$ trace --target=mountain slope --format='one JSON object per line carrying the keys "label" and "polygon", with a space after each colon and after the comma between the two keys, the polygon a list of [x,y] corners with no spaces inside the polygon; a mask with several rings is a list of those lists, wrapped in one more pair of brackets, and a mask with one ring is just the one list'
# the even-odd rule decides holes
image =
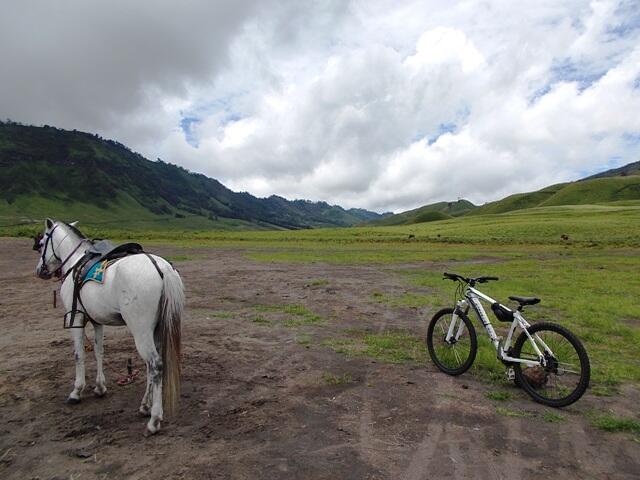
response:
{"label": "mountain slope", "polygon": [[635,200],[640,200],[640,162],[634,162],[618,168],[613,169],[573,182],[552,185],[537,191],[531,192],[514,194],[497,201],[491,202],[479,207],[465,200],[460,200],[456,202],[440,202],[372,221],[367,224],[372,225],[406,225],[448,219],[461,216],[471,216],[506,213],[526,209],[551,206],[580,205],[597,204]]}
{"label": "mountain slope", "polygon": [[478,215],[504,213],[529,208],[552,206],[577,205],[597,204],[629,200],[640,200],[640,175],[632,175],[628,176],[606,176],[550,186],[538,191],[512,195],[501,200],[488,203],[472,211],[468,215]]}
{"label": "mountain slope", "polygon": [[257,198],[245,192],[233,192],[218,181],[160,160],[152,162],[117,142],[106,140],[91,134],[48,127],[25,126],[13,123],[0,123],[0,206],[5,218],[35,217],[40,218],[50,211],[76,211],[81,221],[84,211],[93,211],[88,220],[96,219],[102,210],[105,217],[122,216],[123,221],[157,221],[189,218],[195,218],[200,228],[210,228],[219,224],[276,228],[304,228],[324,226],[348,226],[381,216],[377,213],[359,209],[348,210],[322,202],[311,202],[303,200],[289,201],[281,197]]}
{"label": "mountain slope", "polygon": [[635,175],[640,175],[640,161],[627,164],[621,167],[608,170],[585,178],[579,181],[589,180],[598,178],[613,177]]}
{"label": "mountain slope", "polygon": [[474,204],[466,200],[462,199],[455,202],[440,202],[428,205],[415,209],[368,222],[367,225],[376,225],[380,226],[389,225],[406,225],[448,219],[464,215],[477,207]]}

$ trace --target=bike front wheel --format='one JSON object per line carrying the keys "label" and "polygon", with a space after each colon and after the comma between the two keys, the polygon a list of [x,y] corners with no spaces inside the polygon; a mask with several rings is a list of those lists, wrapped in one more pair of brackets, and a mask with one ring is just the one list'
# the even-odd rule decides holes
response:
{"label": "bike front wheel", "polygon": [[[432,319],[428,327],[426,341],[428,350],[431,358],[438,369],[447,374],[455,376],[466,372],[474,362],[477,351],[477,341],[475,329],[467,316],[463,314],[454,318],[452,308],[446,308],[437,312]],[[446,340],[450,327],[453,334],[453,338]]]}
{"label": "bike front wheel", "polygon": [[[585,348],[577,337],[564,327],[551,323],[537,323],[528,328],[528,336],[526,331],[521,332],[515,343],[512,357],[520,359],[534,361],[536,365],[529,365],[522,363],[513,363],[516,382],[537,402],[553,407],[562,407],[572,404],[582,396],[588,387],[590,375],[590,364]],[[543,357],[544,363],[535,348],[534,341]]]}

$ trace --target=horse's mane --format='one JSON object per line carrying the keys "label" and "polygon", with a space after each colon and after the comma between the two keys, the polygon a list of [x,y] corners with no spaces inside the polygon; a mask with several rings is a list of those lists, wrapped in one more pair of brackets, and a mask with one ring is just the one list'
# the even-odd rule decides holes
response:
{"label": "horse's mane", "polygon": [[80,237],[80,238],[85,239],[87,238],[78,228],[72,225],[63,222],[66,227],[67,227]]}

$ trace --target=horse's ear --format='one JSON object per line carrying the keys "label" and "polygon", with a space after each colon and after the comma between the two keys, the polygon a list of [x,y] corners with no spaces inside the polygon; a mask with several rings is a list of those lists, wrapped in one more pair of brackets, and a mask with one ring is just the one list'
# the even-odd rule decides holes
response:
{"label": "horse's ear", "polygon": [[73,227],[76,227],[79,222],[80,221],[73,221],[75,222],[71,222],[69,225]]}
{"label": "horse's ear", "polygon": [[45,221],[45,226],[47,229],[51,229],[53,227],[54,223],[54,222],[51,218],[47,218]]}

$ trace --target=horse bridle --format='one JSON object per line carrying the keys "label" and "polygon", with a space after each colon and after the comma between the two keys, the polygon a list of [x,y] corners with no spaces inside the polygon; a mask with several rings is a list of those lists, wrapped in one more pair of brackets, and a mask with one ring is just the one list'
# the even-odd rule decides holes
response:
{"label": "horse bridle", "polygon": [[[49,232],[45,232],[46,239],[44,246],[40,248],[41,252],[41,265],[42,263],[41,273],[49,278],[52,276],[60,277],[62,273],[62,269],[64,266],[76,252],[85,241],[89,241],[86,238],[82,239],[78,244],[66,258],[64,261],[58,256],[54,249],[53,242],[53,234],[60,224],[56,224]],[[51,242],[51,250],[55,259],[61,262],[60,266],[53,272],[50,272],[45,258],[49,244]],[[59,247],[70,234],[69,232],[59,243]],[[42,241],[41,237],[40,241]]]}

